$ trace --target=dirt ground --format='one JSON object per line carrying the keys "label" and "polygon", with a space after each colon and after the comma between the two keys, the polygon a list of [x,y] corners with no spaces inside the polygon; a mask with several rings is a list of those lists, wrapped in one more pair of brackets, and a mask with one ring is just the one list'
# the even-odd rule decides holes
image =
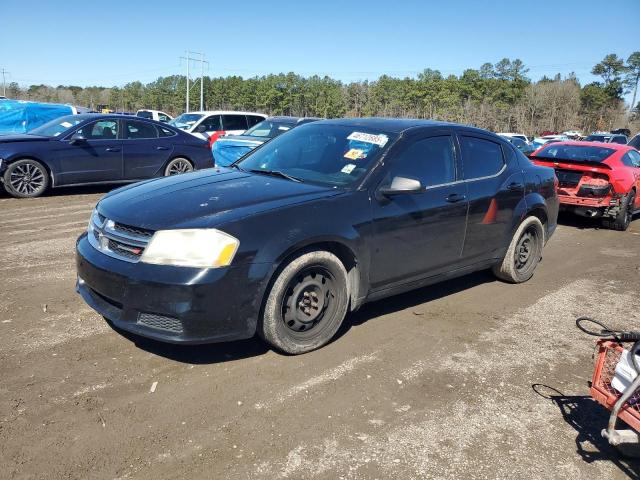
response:
{"label": "dirt ground", "polygon": [[609,415],[588,397],[594,341],[574,328],[575,317],[588,314],[621,328],[640,327],[640,218],[624,233],[599,229],[589,222],[566,218],[546,248],[544,259],[532,281],[518,286],[503,284],[484,272],[371,304],[349,317],[338,339],[321,350],[298,357],[280,355],[256,340],[197,347],[175,347],[116,333],[75,294],[74,240],[86,227],[91,209],[106,189],[76,189],[57,192],[42,199],[16,200],[0,195],[0,478],[32,479],[157,478],[260,479],[514,478],[615,479],[640,476],[640,466],[618,456],[599,436]]}

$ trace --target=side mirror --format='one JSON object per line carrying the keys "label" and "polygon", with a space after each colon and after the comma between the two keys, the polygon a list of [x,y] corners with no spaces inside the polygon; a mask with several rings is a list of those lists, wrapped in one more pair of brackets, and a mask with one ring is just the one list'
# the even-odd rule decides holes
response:
{"label": "side mirror", "polygon": [[73,145],[80,144],[86,141],[85,137],[78,131],[71,136],[70,140],[70,144]]}
{"label": "side mirror", "polygon": [[389,196],[403,194],[413,194],[420,193],[423,189],[420,181],[413,179],[399,176],[395,176],[390,185],[380,189],[380,193],[385,196]]}

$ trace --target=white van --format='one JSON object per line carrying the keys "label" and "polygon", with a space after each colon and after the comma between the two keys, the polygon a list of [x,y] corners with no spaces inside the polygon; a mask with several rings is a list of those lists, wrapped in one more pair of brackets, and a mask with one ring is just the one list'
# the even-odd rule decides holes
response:
{"label": "white van", "polygon": [[240,135],[249,128],[267,118],[264,114],[252,112],[226,111],[199,111],[197,112],[190,112],[181,114],[170,122],[171,125],[201,138],[207,139],[215,133],[222,135]]}

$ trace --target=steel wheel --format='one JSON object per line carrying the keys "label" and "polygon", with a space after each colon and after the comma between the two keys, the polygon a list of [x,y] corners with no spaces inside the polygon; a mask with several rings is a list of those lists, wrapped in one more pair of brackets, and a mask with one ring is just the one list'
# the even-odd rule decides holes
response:
{"label": "steel wheel", "polygon": [[49,182],[48,174],[45,168],[38,162],[34,160],[26,159],[10,164],[4,176],[5,186],[7,192],[16,197],[26,198],[39,196],[47,189]]}
{"label": "steel wheel", "polygon": [[334,302],[336,295],[334,282],[335,278],[328,270],[322,267],[311,267],[292,279],[287,288],[286,294],[283,299],[282,318],[288,329],[297,334],[302,334],[307,331],[315,334],[314,329],[322,328],[322,322],[325,317],[332,315],[335,308]]}
{"label": "steel wheel", "polygon": [[166,168],[165,172],[165,176],[169,176],[181,174],[193,171],[194,170],[193,166],[190,161],[184,158],[176,158],[171,161]]}

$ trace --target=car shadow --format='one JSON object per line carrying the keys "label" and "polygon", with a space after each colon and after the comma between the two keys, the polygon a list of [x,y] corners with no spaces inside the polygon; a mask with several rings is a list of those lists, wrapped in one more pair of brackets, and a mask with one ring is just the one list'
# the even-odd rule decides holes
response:
{"label": "car shadow", "polygon": [[[100,184],[98,185],[91,185],[71,187],[67,187],[50,189],[43,194],[40,198],[57,197],[61,197],[73,195],[105,194],[124,185],[122,184]],[[8,194],[4,188],[0,184],[0,199],[5,198],[14,198]],[[22,199],[17,198],[16,201],[21,201]]]}
{"label": "car shadow", "polygon": [[544,384],[532,384],[532,389],[539,396],[552,402],[557,406],[565,422],[575,429],[577,433],[575,440],[576,452],[587,463],[606,461],[612,463],[630,478],[640,479],[640,460],[624,457],[601,436],[601,431],[607,427],[610,412],[599,404],[588,395],[579,395],[567,396],[555,388]]}
{"label": "car shadow", "polygon": [[481,270],[467,275],[431,285],[418,289],[365,304],[358,310],[348,315],[334,338],[334,342],[352,328],[378,317],[413,307],[458,293],[483,284],[498,281],[490,270]]}
{"label": "car shadow", "polygon": [[584,230],[588,229],[593,230],[605,229],[602,225],[602,219],[597,219],[584,217],[567,212],[561,212],[558,217],[558,222],[560,225],[572,227]]}
{"label": "car shadow", "polygon": [[[262,355],[270,351],[275,351],[282,355],[287,355],[272,348],[256,336],[246,340],[198,345],[183,345],[166,343],[143,337],[120,329],[109,322],[110,326],[118,333],[132,342],[139,348],[147,352],[179,362],[193,364],[203,364],[222,363]],[[347,315],[340,329],[331,341],[335,341],[347,332],[351,328],[383,315],[406,309],[486,283],[496,281],[495,277],[488,271],[481,271],[475,273],[371,303],[364,306],[356,312]]]}

